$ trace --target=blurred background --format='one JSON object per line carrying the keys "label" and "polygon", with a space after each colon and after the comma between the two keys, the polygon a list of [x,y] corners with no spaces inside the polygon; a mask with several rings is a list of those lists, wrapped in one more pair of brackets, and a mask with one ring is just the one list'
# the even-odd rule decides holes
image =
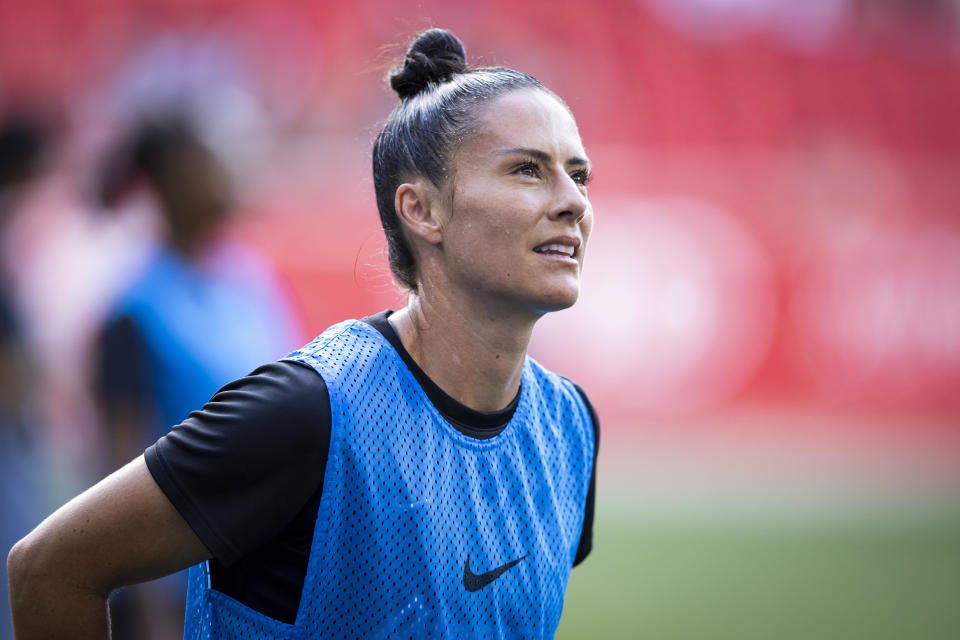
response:
{"label": "blurred background", "polygon": [[[584,386],[599,411],[603,428],[594,552],[572,575],[559,638],[960,638],[960,2],[949,0],[603,0],[590,3],[525,2],[181,0],[0,0],[0,542],[5,550],[55,507],[138,452],[200,402],[224,382],[289,351],[334,322],[403,304],[387,269],[368,167],[372,139],[396,100],[382,79],[414,33],[433,25],[451,29],[465,42],[471,63],[512,66],[537,76],[571,105],[596,172],[591,192],[596,218],[579,305],[540,322],[531,355]],[[160,620],[145,621],[142,602],[179,601],[177,584],[119,597],[117,625],[131,637],[177,637],[179,621],[158,606]],[[10,637],[8,611],[0,616],[0,638]]]}

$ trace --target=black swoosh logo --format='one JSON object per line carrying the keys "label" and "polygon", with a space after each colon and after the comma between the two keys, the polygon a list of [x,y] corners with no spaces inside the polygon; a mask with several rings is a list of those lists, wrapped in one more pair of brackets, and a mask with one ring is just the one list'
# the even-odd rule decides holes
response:
{"label": "black swoosh logo", "polygon": [[494,581],[510,569],[518,564],[526,558],[526,555],[496,568],[483,574],[474,574],[470,568],[470,556],[469,553],[464,565],[463,578],[463,585],[468,592],[474,592],[480,590]]}

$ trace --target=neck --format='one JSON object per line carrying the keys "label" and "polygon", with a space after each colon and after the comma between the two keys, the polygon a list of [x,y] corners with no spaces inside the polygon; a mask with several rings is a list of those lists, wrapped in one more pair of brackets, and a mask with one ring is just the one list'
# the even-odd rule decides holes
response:
{"label": "neck", "polygon": [[390,316],[390,321],[396,329],[403,345],[421,368],[442,390],[462,404],[479,411],[496,411],[505,408],[517,394],[528,345],[537,316],[494,317],[489,308],[470,299],[457,300],[419,293],[411,295],[406,307]]}
{"label": "neck", "polygon": [[214,242],[216,233],[212,230],[181,232],[172,228],[168,233],[167,240],[167,244],[174,250],[187,262],[193,263],[200,262],[211,246]]}

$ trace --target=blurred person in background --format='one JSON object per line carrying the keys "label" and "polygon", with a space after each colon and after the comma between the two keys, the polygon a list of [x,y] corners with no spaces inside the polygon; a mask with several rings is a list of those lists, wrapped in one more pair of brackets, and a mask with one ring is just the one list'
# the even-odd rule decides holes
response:
{"label": "blurred person in background", "polygon": [[[176,112],[152,115],[135,124],[106,159],[100,176],[99,193],[104,205],[118,208],[126,198],[148,198],[162,218],[162,241],[112,307],[97,346],[95,387],[104,420],[111,470],[122,466],[208,400],[220,386],[289,351],[299,339],[292,313],[272,274],[248,250],[223,235],[235,206],[234,193],[227,171],[217,155],[205,145],[187,116]],[[183,622],[184,580],[170,581],[119,591],[111,609],[116,638],[168,637],[181,633]]]}
{"label": "blurred person in background", "polygon": [[[16,541],[31,529],[43,514],[47,502],[42,483],[39,445],[33,413],[30,409],[29,394],[36,376],[36,368],[23,337],[21,322],[12,289],[5,270],[5,260],[0,260],[0,547],[8,551]],[[3,235],[10,217],[14,216],[20,196],[41,171],[48,144],[48,131],[40,120],[22,113],[13,113],[0,122],[0,252],[4,248]],[[0,615],[0,640],[12,637],[12,628],[8,609],[4,606]],[[7,601],[7,579],[0,585],[0,598]]]}

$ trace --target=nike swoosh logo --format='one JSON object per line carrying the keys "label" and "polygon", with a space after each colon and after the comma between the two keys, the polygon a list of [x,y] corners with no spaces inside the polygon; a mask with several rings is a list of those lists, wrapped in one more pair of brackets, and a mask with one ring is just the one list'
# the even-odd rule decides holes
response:
{"label": "nike swoosh logo", "polygon": [[510,569],[518,564],[526,558],[526,555],[496,568],[483,574],[474,574],[470,568],[470,556],[469,553],[464,565],[463,578],[463,585],[468,592],[474,592],[479,590],[490,584]]}

